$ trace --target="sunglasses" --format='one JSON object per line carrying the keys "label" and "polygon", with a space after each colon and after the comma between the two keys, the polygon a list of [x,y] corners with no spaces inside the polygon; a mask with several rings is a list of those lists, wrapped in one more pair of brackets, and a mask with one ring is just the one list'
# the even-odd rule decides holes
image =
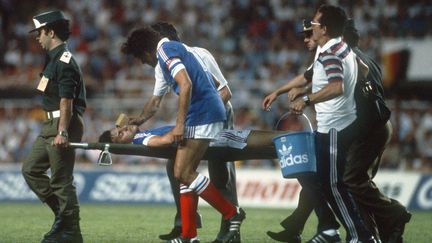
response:
{"label": "sunglasses", "polygon": [[310,21],[310,24],[313,25],[319,25],[317,26],[321,25],[319,22]]}

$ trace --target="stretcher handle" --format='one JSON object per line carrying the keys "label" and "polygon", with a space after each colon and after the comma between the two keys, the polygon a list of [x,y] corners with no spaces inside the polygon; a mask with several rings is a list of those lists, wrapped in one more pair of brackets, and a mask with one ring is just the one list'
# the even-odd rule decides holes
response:
{"label": "stretcher handle", "polygon": [[91,149],[96,150],[101,150],[101,151],[98,158],[97,164],[100,166],[108,166],[112,165],[112,159],[111,155],[109,151],[110,145],[109,143],[69,143],[69,147],[74,148],[88,149],[91,150]]}
{"label": "stretcher handle", "polygon": [[101,143],[80,143],[70,142],[69,145],[69,147],[74,148],[88,149],[91,150],[91,149],[98,150],[104,150],[107,144],[109,147],[109,144]]}

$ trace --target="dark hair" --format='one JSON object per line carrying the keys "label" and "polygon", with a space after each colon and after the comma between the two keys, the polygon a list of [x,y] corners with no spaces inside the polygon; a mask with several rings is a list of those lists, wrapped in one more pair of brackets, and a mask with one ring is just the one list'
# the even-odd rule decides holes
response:
{"label": "dark hair", "polygon": [[159,22],[152,25],[151,24],[151,28],[155,30],[157,32],[162,36],[174,41],[180,41],[177,30],[175,28],[172,24],[165,22]]}
{"label": "dark hair", "polygon": [[69,20],[67,20],[61,19],[63,20],[58,20],[47,24],[46,26],[42,27],[46,32],[50,32],[48,31],[53,30],[56,36],[63,41],[66,41],[69,37],[71,33],[69,26]]}
{"label": "dark hair", "polygon": [[103,132],[99,137],[98,141],[101,143],[113,143],[111,136],[111,131],[109,130],[107,130]]}
{"label": "dark hair", "polygon": [[125,41],[122,46],[121,50],[124,54],[133,56],[137,58],[141,58],[145,53],[156,53],[157,43],[161,38],[160,34],[153,29],[149,26],[140,28],[136,29],[128,36],[126,43]]}
{"label": "dark hair", "polygon": [[352,19],[348,19],[344,30],[343,37],[345,42],[351,47],[357,47],[359,42],[359,36],[358,31],[355,27],[354,20]]}
{"label": "dark hair", "polygon": [[319,21],[321,25],[322,26],[326,26],[327,28],[327,34],[332,38],[342,36],[347,18],[345,11],[341,8],[336,6],[323,4],[325,5],[320,6],[317,12],[322,13],[321,17]]}

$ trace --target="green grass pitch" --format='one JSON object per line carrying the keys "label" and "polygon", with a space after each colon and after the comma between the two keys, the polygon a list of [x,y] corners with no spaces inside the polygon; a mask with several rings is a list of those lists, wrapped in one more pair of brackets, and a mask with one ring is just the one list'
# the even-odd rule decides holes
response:
{"label": "green grass pitch", "polygon": [[[117,243],[138,242],[161,242],[158,238],[159,233],[166,233],[171,229],[175,210],[174,206],[105,204],[81,204],[81,227],[85,243],[96,243],[113,242]],[[48,208],[40,203],[0,203],[0,243],[25,243],[40,242],[43,235],[51,226],[53,219],[52,214]],[[292,211],[283,209],[246,208],[247,217],[242,226],[242,242],[246,243],[253,242],[273,242],[266,234],[267,230],[278,231],[282,229],[279,222]],[[432,212],[412,212],[413,216],[405,231],[404,243],[425,243],[432,242]],[[212,242],[219,228],[220,216],[216,211],[209,207],[201,207],[200,211],[203,217],[204,227],[198,231],[201,242]],[[316,217],[312,216],[307,223],[303,236],[304,241],[309,239],[314,235],[317,222]],[[343,229],[340,233],[344,236]]]}

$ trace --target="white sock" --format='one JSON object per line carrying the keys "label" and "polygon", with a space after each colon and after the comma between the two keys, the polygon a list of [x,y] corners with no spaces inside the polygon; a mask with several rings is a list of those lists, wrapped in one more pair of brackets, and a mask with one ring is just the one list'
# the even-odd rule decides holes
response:
{"label": "white sock", "polygon": [[206,189],[209,184],[210,181],[209,180],[207,177],[201,174],[198,174],[198,175],[195,179],[189,186],[189,188],[196,192],[199,195]]}

